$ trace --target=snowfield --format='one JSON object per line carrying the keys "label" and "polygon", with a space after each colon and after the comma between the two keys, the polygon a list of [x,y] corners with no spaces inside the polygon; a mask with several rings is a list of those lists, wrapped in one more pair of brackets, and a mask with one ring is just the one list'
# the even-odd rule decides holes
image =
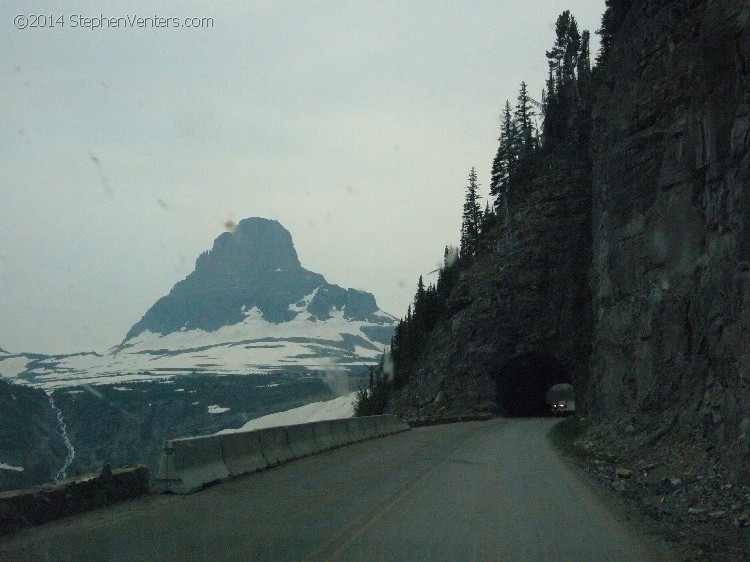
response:
{"label": "snowfield", "polygon": [[[267,321],[256,307],[244,311],[244,321],[210,332],[199,329],[177,331],[164,335],[146,331],[112,348],[107,354],[89,353],[50,356],[19,354],[0,354],[0,376],[21,383],[49,390],[80,385],[119,384],[197,373],[222,374],[257,374],[288,370],[326,371],[334,373],[376,364],[384,350],[384,344],[367,335],[367,328],[382,328],[383,324],[359,320],[346,320],[344,310],[332,309],[327,320],[311,320],[307,307],[315,295],[315,291],[298,303],[288,307],[298,314],[292,321],[275,324]],[[378,316],[396,320],[380,310]]]}
{"label": "snowfield", "polygon": [[230,411],[230,408],[226,407],[223,407],[215,404],[213,405],[209,405],[208,408],[208,413],[211,414],[218,414]]}
{"label": "snowfield", "polygon": [[341,419],[353,417],[354,413],[353,403],[356,395],[356,391],[329,401],[315,402],[293,409],[268,415],[249,421],[241,427],[236,429],[225,429],[216,434],[221,434],[243,432],[258,429],[336,419]]}

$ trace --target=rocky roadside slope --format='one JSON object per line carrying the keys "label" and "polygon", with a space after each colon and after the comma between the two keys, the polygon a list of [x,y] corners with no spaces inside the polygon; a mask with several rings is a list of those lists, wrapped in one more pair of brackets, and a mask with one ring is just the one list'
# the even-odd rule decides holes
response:
{"label": "rocky roadside slope", "polygon": [[684,438],[665,437],[655,447],[625,419],[615,426],[603,423],[590,423],[583,419],[581,423],[586,429],[574,443],[576,464],[588,472],[609,491],[613,500],[632,512],[634,521],[647,531],[665,537],[679,560],[747,560],[750,555],[750,485],[739,483],[732,477],[726,464],[717,460],[711,443],[698,436],[688,447]]}

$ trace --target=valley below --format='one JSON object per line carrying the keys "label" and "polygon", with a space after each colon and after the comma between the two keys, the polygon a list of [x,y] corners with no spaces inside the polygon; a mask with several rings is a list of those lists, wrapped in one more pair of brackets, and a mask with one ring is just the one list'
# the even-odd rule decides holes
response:
{"label": "valley below", "polygon": [[[241,427],[250,420],[315,402],[330,400],[337,397],[331,386],[342,392],[363,383],[357,375],[335,377],[336,384],[310,373],[276,373],[251,375],[189,375],[109,385],[84,385],[53,390],[49,395],[40,390],[0,382],[0,405],[18,404],[16,408],[3,408],[0,412],[0,461],[10,468],[0,469],[0,492],[44,483],[62,477],[99,471],[102,466],[120,467],[144,464],[156,471],[162,443],[168,439],[208,434]],[[64,429],[59,422],[56,408],[59,412]],[[54,398],[54,409],[49,401]]]}

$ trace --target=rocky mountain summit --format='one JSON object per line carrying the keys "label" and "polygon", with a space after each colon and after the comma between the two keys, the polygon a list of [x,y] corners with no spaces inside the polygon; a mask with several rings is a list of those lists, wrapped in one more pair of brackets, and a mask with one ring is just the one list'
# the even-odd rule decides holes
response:
{"label": "rocky mountain summit", "polygon": [[[375,299],[371,294],[353,289],[345,289],[328,283],[322,275],[306,270],[301,266],[289,232],[276,221],[259,218],[241,220],[232,232],[225,232],[214,241],[213,248],[199,256],[193,272],[175,285],[168,295],[159,299],[129,331],[125,341],[147,331],[164,335],[172,332],[198,329],[206,331],[214,331],[222,327],[243,322],[251,310],[256,310],[263,319],[274,324],[293,321],[303,310],[309,315],[304,319],[315,322],[328,320],[339,310],[345,320],[364,321],[380,326],[394,323],[393,319],[379,311]],[[387,344],[389,340],[384,330],[375,341]]]}
{"label": "rocky mountain summit", "polygon": [[0,355],[0,375],[18,382],[49,389],[86,384],[117,383],[186,374],[253,374],[275,372],[306,372],[351,373],[378,362],[393,333],[396,319],[379,309],[372,294],[328,283],[323,275],[306,270],[301,265],[289,232],[276,221],[251,217],[240,222],[232,232],[222,233],[215,241],[212,248],[198,257],[194,271],[173,287],[169,294],[159,299],[128,332],[124,340],[105,354],[86,353],[58,356],[23,354]]}

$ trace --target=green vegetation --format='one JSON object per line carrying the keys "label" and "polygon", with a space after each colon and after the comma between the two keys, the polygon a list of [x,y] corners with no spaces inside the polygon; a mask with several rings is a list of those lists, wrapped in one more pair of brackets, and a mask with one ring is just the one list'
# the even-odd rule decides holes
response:
{"label": "green vegetation", "polygon": [[[470,257],[475,256],[478,249],[482,223],[482,214],[481,207],[479,203],[479,198],[476,170],[472,168],[468,177],[468,182],[463,210],[463,215],[461,237],[461,254]],[[420,285],[423,291],[422,277],[420,276]]]}
{"label": "green vegetation", "polygon": [[370,370],[368,386],[359,390],[356,395],[355,400],[355,410],[354,415],[357,417],[383,414],[390,395],[390,382],[382,368],[376,372],[372,369]]}
{"label": "green vegetation", "polygon": [[577,416],[572,416],[554,425],[548,436],[552,443],[565,454],[580,457],[585,456],[584,452],[581,448],[576,446],[576,440],[585,432],[587,425],[584,419]]}
{"label": "green vegetation", "polygon": [[607,61],[611,51],[612,43],[614,36],[623,23],[628,9],[632,5],[632,0],[605,0],[606,9],[602,19],[602,26],[596,33],[600,35],[601,43],[601,48],[597,58],[597,66],[603,66]]}

